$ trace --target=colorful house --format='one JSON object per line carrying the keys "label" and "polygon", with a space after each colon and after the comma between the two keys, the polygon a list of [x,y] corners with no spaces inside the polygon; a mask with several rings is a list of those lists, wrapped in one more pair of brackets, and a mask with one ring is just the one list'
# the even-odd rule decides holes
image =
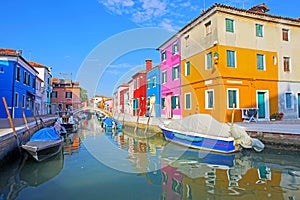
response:
{"label": "colorful house", "polygon": [[79,85],[79,82],[74,82],[71,80],[64,79],[52,78],[51,83],[52,81],[53,92],[52,90],[51,97],[51,110],[53,114],[59,111],[59,112],[64,111],[68,109],[71,110],[80,109],[81,107],[81,89]]}
{"label": "colorful house", "polygon": [[45,65],[34,62],[29,62],[29,64],[35,68],[38,72],[38,77],[42,80],[41,87],[40,89],[42,94],[41,97],[40,114],[44,115],[46,114],[50,114],[51,96],[52,89],[50,81],[51,81],[52,76],[51,72],[51,68],[46,66]]}
{"label": "colorful house", "polygon": [[[34,109],[35,92],[36,82],[36,77],[38,73],[21,55],[22,52],[9,49],[0,48],[0,96],[5,98],[8,105],[9,111],[13,119],[14,118],[22,118],[22,108],[24,111],[26,116],[32,116]],[[7,118],[7,114],[3,103],[1,98],[0,109],[0,118]]]}
{"label": "colorful house", "polygon": [[[161,115],[161,101],[160,103],[161,98],[160,93],[161,93],[160,76],[160,66],[158,65],[153,68],[152,67],[152,61],[148,60],[148,63],[146,60],[147,78],[147,111],[150,116],[155,117],[160,117]],[[147,68],[147,63],[150,66],[148,67]]]}
{"label": "colorful house", "polygon": [[133,99],[132,103],[133,115],[136,116],[144,116],[146,113],[146,70],[141,70],[132,76],[132,80],[134,85],[133,92]]}
{"label": "colorful house", "polygon": [[129,111],[129,87],[127,83],[126,85],[127,87],[120,91],[120,101],[121,109],[121,113],[128,113]]}
{"label": "colorful house", "polygon": [[124,83],[120,85],[119,85],[116,90],[115,95],[115,104],[114,106],[116,110],[114,110],[118,113],[124,113],[124,92],[122,93],[123,90],[128,90],[129,85]]}
{"label": "colorful house", "polygon": [[160,66],[160,70],[161,92],[161,107],[162,105],[161,116],[164,118],[181,118],[182,111],[181,104],[181,61],[180,48],[181,44],[180,39],[175,35],[159,47],[158,49],[160,52],[161,59]]}
{"label": "colorful house", "polygon": [[[182,113],[183,117],[197,113],[203,113],[210,114],[218,120],[225,122],[231,121],[232,113],[235,112],[234,121],[242,121],[244,116],[243,110],[253,108],[257,111],[257,115],[258,120],[269,120],[271,114],[278,111],[279,100],[280,96],[279,88],[283,86],[283,65],[288,65],[287,57],[294,55],[295,63],[299,63],[295,55],[296,51],[292,51],[293,47],[288,51],[287,45],[293,45],[281,40],[283,36],[280,31],[290,28],[292,32],[290,40],[295,42],[295,49],[299,48],[299,41],[295,41],[299,30],[300,21],[297,19],[284,18],[267,14],[268,8],[263,4],[254,7],[248,10],[236,8],[219,4],[215,4],[205,11],[198,17],[181,29],[176,35],[181,38],[181,42],[182,88],[181,87],[183,107]],[[285,86],[289,85],[287,79],[294,79],[290,82],[294,91],[299,87],[299,75],[297,80],[296,76],[289,72],[285,72]],[[290,93],[284,97],[290,96]]]}

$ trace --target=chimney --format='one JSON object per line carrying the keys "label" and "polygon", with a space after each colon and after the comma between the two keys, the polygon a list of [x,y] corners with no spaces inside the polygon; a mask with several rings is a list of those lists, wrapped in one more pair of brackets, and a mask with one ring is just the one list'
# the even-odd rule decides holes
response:
{"label": "chimney", "polygon": [[266,6],[265,3],[264,3],[254,6],[248,10],[251,11],[261,13],[268,13],[266,12],[270,11],[269,7]]}
{"label": "chimney", "polygon": [[146,61],[146,70],[147,72],[151,70],[152,68],[152,60],[150,59],[146,59],[145,63]]}

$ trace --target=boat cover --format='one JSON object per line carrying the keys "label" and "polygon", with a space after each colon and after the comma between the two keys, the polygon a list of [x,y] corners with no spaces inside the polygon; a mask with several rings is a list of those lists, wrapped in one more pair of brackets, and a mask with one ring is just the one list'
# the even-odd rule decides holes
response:
{"label": "boat cover", "polygon": [[46,127],[48,128],[44,128],[38,131],[31,136],[30,141],[34,141],[47,140],[58,140],[60,137],[60,135],[54,127],[48,127],[50,128]]}
{"label": "boat cover", "polygon": [[174,120],[171,121],[167,124],[165,124],[165,127],[170,129],[177,130],[184,132],[191,132],[203,134],[220,137],[233,137],[238,145],[239,144],[245,148],[249,148],[256,147],[255,150],[260,151],[265,147],[257,138],[255,141],[249,136],[244,128],[240,126],[236,125],[232,126],[226,123],[222,123],[213,118],[211,115],[205,114],[194,114],[196,115],[191,115],[182,119]]}
{"label": "boat cover", "polygon": [[115,122],[117,126],[117,127],[121,125],[116,119],[112,118],[107,118],[102,121],[102,122],[106,124],[108,126],[112,126],[112,123]]}

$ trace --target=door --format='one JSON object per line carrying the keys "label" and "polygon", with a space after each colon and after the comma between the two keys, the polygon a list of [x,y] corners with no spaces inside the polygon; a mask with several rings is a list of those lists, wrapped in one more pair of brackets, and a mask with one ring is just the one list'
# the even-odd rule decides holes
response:
{"label": "door", "polygon": [[257,93],[258,103],[258,118],[266,118],[266,109],[265,92],[259,92]]}

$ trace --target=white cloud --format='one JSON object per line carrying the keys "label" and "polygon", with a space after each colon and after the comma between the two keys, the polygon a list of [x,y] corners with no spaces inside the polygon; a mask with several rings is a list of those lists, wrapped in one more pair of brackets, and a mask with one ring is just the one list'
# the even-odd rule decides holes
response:
{"label": "white cloud", "polygon": [[182,27],[191,20],[196,17],[201,13],[201,7],[198,0],[175,0],[171,1],[167,0],[135,0],[137,1],[129,0],[98,0],[107,10],[113,14],[120,15],[127,17],[135,23],[140,26],[160,27],[165,28],[169,30],[177,30]]}

